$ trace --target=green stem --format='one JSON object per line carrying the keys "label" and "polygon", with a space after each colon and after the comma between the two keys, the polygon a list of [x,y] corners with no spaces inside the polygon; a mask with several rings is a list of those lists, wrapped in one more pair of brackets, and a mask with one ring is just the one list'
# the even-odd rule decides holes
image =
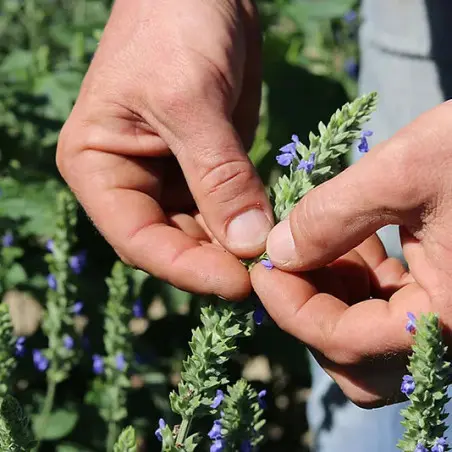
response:
{"label": "green stem", "polygon": [[192,421],[192,417],[188,418],[183,419],[179,429],[178,434],[176,440],[176,444],[184,444],[185,440],[188,435],[189,431]]}
{"label": "green stem", "polygon": [[47,423],[54,405],[55,396],[57,384],[54,380],[48,382],[47,392],[46,395],[42,410],[39,416],[39,422],[36,435],[38,439],[38,443],[36,447],[36,451],[38,451],[40,447],[43,435],[46,431]]}
{"label": "green stem", "polygon": [[118,424],[114,421],[110,421],[108,424],[107,448],[107,452],[113,452],[115,443],[117,439],[118,435]]}

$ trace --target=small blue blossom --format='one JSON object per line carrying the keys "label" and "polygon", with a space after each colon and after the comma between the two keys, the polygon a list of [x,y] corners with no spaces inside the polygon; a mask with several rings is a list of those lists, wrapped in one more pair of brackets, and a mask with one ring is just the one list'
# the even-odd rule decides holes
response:
{"label": "small blue blossom", "polygon": [[165,429],[166,425],[166,422],[163,420],[165,419],[160,418],[158,424],[159,426],[155,432],[155,435],[160,442],[164,441],[163,440],[162,434],[162,430]]}
{"label": "small blue blossom", "polygon": [[253,447],[251,441],[249,440],[245,440],[241,443],[240,448],[240,452],[252,452]]}
{"label": "small blue blossom", "polygon": [[101,375],[104,371],[104,361],[103,357],[97,354],[96,354],[92,356],[93,360],[93,370],[96,375]]}
{"label": "small blue blossom", "polygon": [[358,144],[358,148],[359,152],[363,153],[367,153],[369,150],[369,146],[367,138],[373,135],[373,132],[369,130],[363,130],[361,133],[360,143]]}
{"label": "small blue blossom", "polygon": [[67,335],[65,335],[63,339],[63,344],[65,348],[69,350],[73,349],[74,345],[74,340],[71,336]]}
{"label": "small blue blossom", "polygon": [[47,277],[47,282],[50,289],[55,290],[57,289],[57,282],[56,278],[53,274],[49,274]]}
{"label": "small blue blossom", "polygon": [[406,395],[408,396],[412,394],[414,392],[415,388],[415,383],[413,377],[410,375],[405,375],[404,374],[403,379],[401,386],[401,392]]}
{"label": "small blue blossom", "polygon": [[54,240],[50,239],[48,241],[47,239],[46,245],[46,249],[51,253],[55,252],[54,251]]}
{"label": "small blue blossom", "polygon": [[208,435],[209,438],[213,440],[220,439],[222,438],[221,429],[221,420],[214,420],[214,422],[213,426],[209,432]]}
{"label": "small blue blossom", "polygon": [[421,443],[418,443],[414,451],[415,452],[429,452],[427,448]]}
{"label": "small blue blossom", "polygon": [[264,259],[260,261],[263,266],[267,269],[270,270],[274,268],[274,266],[270,260],[271,259]]}
{"label": "small blue blossom", "polygon": [[35,349],[34,351],[33,349],[33,360],[34,364],[38,371],[42,372],[46,371],[49,365],[49,360],[44,356],[40,350]]}
{"label": "small blue blossom", "polygon": [[222,439],[218,439],[214,441],[210,448],[210,452],[219,452],[223,451],[226,446],[226,444],[224,440]]}
{"label": "small blue blossom", "polygon": [[267,393],[266,389],[262,390],[258,393],[258,403],[260,407],[260,408],[265,409],[267,406],[266,402],[264,399]]}
{"label": "small blue blossom", "polygon": [[117,354],[115,358],[115,363],[117,370],[122,371],[125,369],[126,365],[126,361],[123,352],[122,354],[121,352]]}
{"label": "small blue blossom", "polygon": [[69,265],[73,272],[78,275],[81,273],[86,264],[87,258],[87,252],[86,250],[82,250],[77,254],[73,256],[70,257],[69,261]]}
{"label": "small blue blossom", "polygon": [[308,160],[301,160],[298,166],[297,165],[297,170],[302,170],[306,171],[307,174],[311,173],[314,168],[315,164],[315,153],[311,153]]}
{"label": "small blue blossom", "polygon": [[72,307],[71,312],[78,315],[79,314],[80,314],[83,309],[84,305],[85,304],[81,301],[76,301]]}
{"label": "small blue blossom", "polygon": [[355,58],[354,57],[350,57],[345,60],[344,65],[344,69],[347,74],[353,79],[356,80],[358,79],[359,71],[359,66]]}
{"label": "small blue blossom", "polygon": [[220,389],[219,388],[216,392],[216,395],[211,405],[210,406],[211,408],[216,409],[219,407],[222,402],[224,398],[224,394],[222,390]]}
{"label": "small blue blossom", "polygon": [[140,298],[138,298],[133,305],[132,310],[134,317],[139,318],[143,318],[144,316],[144,309],[142,301]]}
{"label": "small blue blossom", "polygon": [[412,334],[414,334],[416,331],[416,318],[414,314],[410,312],[407,313],[408,319],[408,321],[405,327],[406,331]]}
{"label": "small blue blossom", "polygon": [[356,20],[358,16],[356,11],[352,10],[351,10],[346,13],[345,13],[343,17],[344,21],[348,23],[352,23]]}
{"label": "small blue blossom", "polygon": [[442,437],[437,439],[436,440],[433,447],[432,446],[431,452],[445,452],[447,449],[447,443],[445,438]]}
{"label": "small blue blossom", "polygon": [[15,355],[19,357],[19,356],[23,356],[25,352],[25,342],[26,338],[23,336],[21,336],[17,338],[15,346]]}
{"label": "small blue blossom", "polygon": [[256,324],[256,325],[260,326],[263,322],[266,314],[266,311],[263,305],[261,304],[259,304],[256,308],[253,314],[253,319]]}
{"label": "small blue blossom", "polygon": [[292,142],[280,148],[281,154],[276,157],[277,162],[282,166],[289,166],[297,155],[296,151],[296,147],[300,142],[300,141],[297,135],[292,135]]}
{"label": "small blue blossom", "polygon": [[14,237],[12,233],[11,232],[7,232],[2,238],[2,246],[6,248],[13,246],[14,242]]}

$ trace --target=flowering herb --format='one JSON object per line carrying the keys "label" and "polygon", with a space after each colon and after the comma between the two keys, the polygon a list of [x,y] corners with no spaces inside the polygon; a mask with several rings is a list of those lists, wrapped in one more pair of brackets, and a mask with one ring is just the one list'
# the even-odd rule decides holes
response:
{"label": "flowering herb", "polygon": [[270,270],[274,268],[274,265],[272,263],[269,259],[263,259],[259,262],[267,269]]}
{"label": "flowering herb", "polygon": [[408,321],[405,327],[406,331],[412,334],[414,334],[416,331],[416,319],[413,313],[409,312],[407,313],[408,319]]}
{"label": "flowering herb", "polygon": [[263,305],[261,304],[259,304],[256,308],[253,314],[253,319],[256,325],[260,326],[263,322],[266,314],[266,311]]}
{"label": "flowering herb", "polygon": [[24,355],[25,351],[25,343],[26,339],[24,336],[20,336],[19,338],[18,336],[15,346],[15,355],[19,357]]}
{"label": "flowering herb", "polygon": [[141,299],[137,299],[133,305],[132,309],[133,315],[134,317],[139,318],[143,318],[145,315],[143,304]]}
{"label": "flowering herb", "polygon": [[160,418],[158,424],[159,426],[155,432],[155,436],[156,436],[158,440],[162,442],[163,440],[162,434],[162,430],[166,427],[166,422],[163,420],[165,419]]}
{"label": "flowering herb", "polygon": [[84,305],[85,304],[81,301],[76,301],[78,302],[75,302],[72,308],[72,313],[73,313],[77,315],[81,313],[83,309]]}
{"label": "flowering herb", "polygon": [[41,350],[37,349],[33,350],[33,362],[35,366],[38,371],[42,372],[46,371],[49,366],[49,361],[47,357],[43,354]]}
{"label": "flowering herb", "polygon": [[373,135],[373,132],[369,130],[363,130],[361,133],[360,141],[358,145],[358,148],[359,152],[363,153],[367,153],[369,150],[369,144],[367,138]]}
{"label": "flowering herb", "polygon": [[14,242],[14,237],[12,233],[11,232],[7,232],[2,238],[2,246],[6,248],[13,246]]}
{"label": "flowering herb", "polygon": [[403,380],[401,386],[401,392],[407,396],[411,395],[414,391],[415,387],[415,383],[413,377],[410,375],[405,375],[404,377],[403,375]]}
{"label": "flowering herb", "polygon": [[87,259],[87,250],[83,250],[81,251],[75,255],[70,257],[69,260],[69,265],[72,271],[77,275],[81,274],[81,273],[86,265]]}

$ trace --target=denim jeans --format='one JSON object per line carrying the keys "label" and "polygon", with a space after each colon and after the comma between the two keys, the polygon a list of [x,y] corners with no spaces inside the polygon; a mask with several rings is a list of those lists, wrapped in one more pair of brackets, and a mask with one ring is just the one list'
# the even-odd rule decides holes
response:
{"label": "denim jeans", "polygon": [[[452,97],[452,2],[448,0],[363,0],[363,24],[360,35],[361,55],[360,92],[378,91],[380,99],[378,109],[368,127],[374,134],[370,141],[371,145],[389,138],[399,129],[427,110]],[[313,436],[313,451],[318,452],[397,452],[396,444],[403,434],[399,412],[403,404],[371,410],[360,409],[348,401],[337,386],[312,358],[312,392],[308,405],[308,418]],[[402,258],[398,229],[394,226],[388,226],[379,232],[389,255]],[[354,160],[360,158],[355,150]],[[450,428],[447,436],[452,435]],[[452,410],[450,403],[448,411]]]}

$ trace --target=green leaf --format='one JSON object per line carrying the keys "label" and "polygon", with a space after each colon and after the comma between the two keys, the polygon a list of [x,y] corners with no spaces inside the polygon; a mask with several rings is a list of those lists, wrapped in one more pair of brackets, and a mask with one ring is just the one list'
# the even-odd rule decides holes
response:
{"label": "green leaf", "polygon": [[51,413],[51,414],[47,419],[46,426],[41,426],[41,417],[38,415],[33,416],[32,421],[35,434],[39,433],[39,437],[45,440],[55,440],[60,439],[68,435],[74,428],[79,418],[79,414],[76,410],[58,409]]}

